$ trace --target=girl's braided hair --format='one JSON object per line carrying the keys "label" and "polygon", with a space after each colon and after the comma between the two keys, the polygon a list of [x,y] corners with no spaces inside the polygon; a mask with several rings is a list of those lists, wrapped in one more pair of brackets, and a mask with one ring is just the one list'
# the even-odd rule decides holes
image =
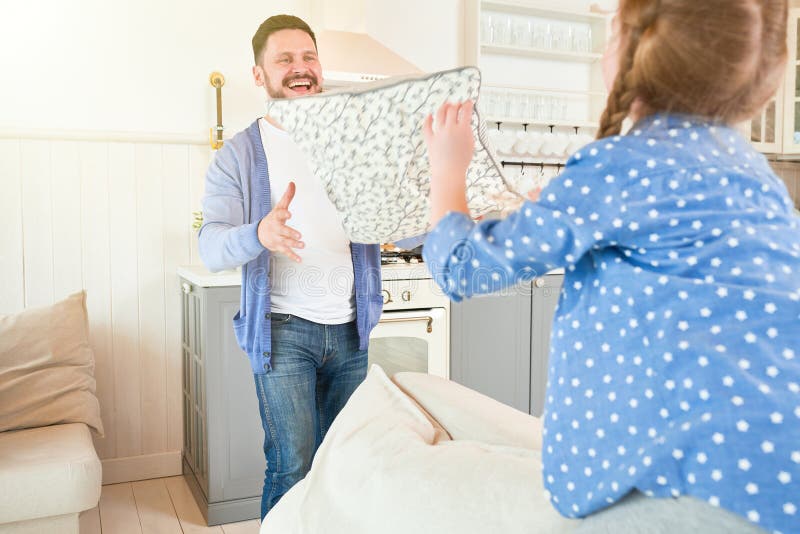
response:
{"label": "girl's braided hair", "polygon": [[786,41],[788,4],[786,0],[621,0],[616,22],[620,42],[618,71],[601,119],[597,137],[601,138],[618,134],[635,101],[639,100],[641,112],[646,115],[657,112],[676,112],[698,115],[729,124],[748,119],[760,111],[779,86],[787,54]]}

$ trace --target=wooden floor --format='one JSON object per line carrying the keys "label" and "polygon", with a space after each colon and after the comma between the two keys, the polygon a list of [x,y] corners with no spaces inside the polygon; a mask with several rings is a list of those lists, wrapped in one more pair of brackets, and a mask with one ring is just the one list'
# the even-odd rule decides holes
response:
{"label": "wooden floor", "polygon": [[259,520],[254,520],[209,527],[207,526],[183,476],[172,477],[103,486],[99,506],[80,514],[80,534],[259,534]]}

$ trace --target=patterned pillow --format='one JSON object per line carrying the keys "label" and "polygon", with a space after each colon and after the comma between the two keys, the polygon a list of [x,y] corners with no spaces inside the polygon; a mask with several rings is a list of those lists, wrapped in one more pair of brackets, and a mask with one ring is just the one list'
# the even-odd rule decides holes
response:
{"label": "patterned pillow", "polygon": [[[293,99],[269,100],[266,113],[284,128],[308,157],[308,163],[312,171],[323,183],[328,195],[340,215],[344,230],[353,242],[368,243],[392,242],[428,232],[430,175],[428,156],[422,130],[424,118],[446,101],[478,100],[481,73],[474,66],[411,78],[395,78],[353,88]],[[475,153],[467,175],[468,206],[474,217],[508,209],[509,205],[519,203],[519,195],[513,192],[498,163],[488,149],[488,141],[476,107],[472,120],[475,143]]]}

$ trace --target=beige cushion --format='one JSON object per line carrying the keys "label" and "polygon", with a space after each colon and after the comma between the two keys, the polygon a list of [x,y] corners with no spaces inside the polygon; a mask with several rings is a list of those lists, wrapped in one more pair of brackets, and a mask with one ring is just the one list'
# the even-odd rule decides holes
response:
{"label": "beige cushion", "polygon": [[412,398],[443,427],[454,440],[467,439],[489,444],[504,445],[532,449],[541,450],[542,432],[541,420],[519,411],[482,394],[454,382],[428,374],[411,372],[403,372],[393,375],[392,380],[408,395]]}
{"label": "beige cushion", "polygon": [[103,432],[98,400],[95,395],[94,358],[89,343],[88,323],[84,292],[80,292],[50,306],[29,309],[15,315],[0,315],[0,431],[74,422],[85,423],[102,436]]}
{"label": "beige cushion", "polygon": [[94,449],[89,429],[83,424],[75,423],[0,433],[0,523],[4,523],[74,513],[94,507],[99,499],[101,488],[101,464]]}
{"label": "beige cushion", "polygon": [[315,458],[310,473],[283,497],[262,523],[261,534],[324,533],[356,534],[360,533],[403,534],[427,532],[469,534],[501,533],[568,532],[574,523],[561,517],[544,497],[541,476],[541,456],[538,450],[487,444],[471,440],[451,440],[437,430],[422,410],[388,378],[379,367],[374,366],[333,423]]}

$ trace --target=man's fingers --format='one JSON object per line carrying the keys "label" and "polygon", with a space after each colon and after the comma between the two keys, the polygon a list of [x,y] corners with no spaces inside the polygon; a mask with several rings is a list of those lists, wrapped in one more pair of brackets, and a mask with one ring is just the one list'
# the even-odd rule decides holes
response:
{"label": "man's fingers", "polygon": [[275,234],[284,238],[300,241],[301,237],[300,232],[291,227],[287,225],[279,225],[275,230]]}
{"label": "man's fingers", "polygon": [[276,208],[269,214],[280,223],[284,223],[287,220],[291,218],[291,213],[288,209],[284,208]]}
{"label": "man's fingers", "polygon": [[300,256],[295,253],[294,253],[292,249],[286,246],[281,246],[283,247],[278,248],[278,252],[282,253],[294,261],[299,263],[302,261],[301,260]]}
{"label": "man's fingers", "polygon": [[305,245],[304,242],[290,238],[283,238],[283,244],[287,247],[293,249],[303,249]]}
{"label": "man's fingers", "polygon": [[295,195],[296,187],[294,182],[290,181],[285,192],[278,203],[275,206],[276,209],[284,209],[288,208],[290,203]]}

